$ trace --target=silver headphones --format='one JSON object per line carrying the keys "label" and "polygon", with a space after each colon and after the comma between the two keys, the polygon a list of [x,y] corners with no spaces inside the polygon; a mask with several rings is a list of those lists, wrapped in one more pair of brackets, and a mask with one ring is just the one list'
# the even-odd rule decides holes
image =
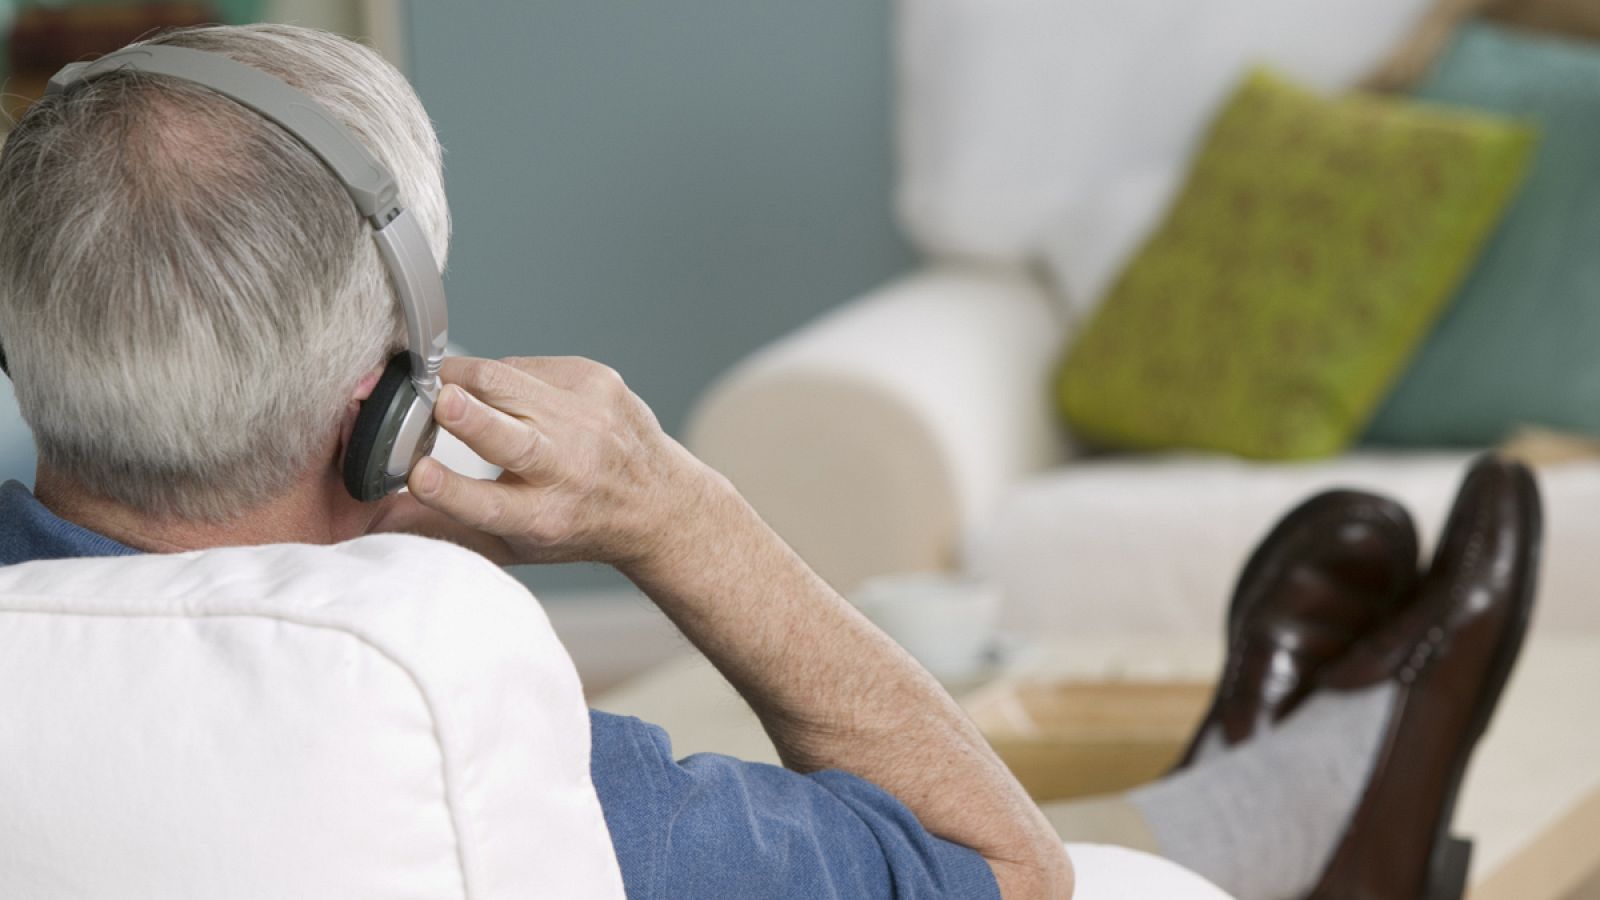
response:
{"label": "silver headphones", "polygon": [[78,84],[117,71],[133,71],[177,78],[208,88],[249,108],[278,124],[316,155],[341,182],[370,228],[400,300],[406,326],[407,350],[391,359],[372,395],[363,403],[342,465],[346,489],[358,500],[373,501],[402,488],[412,467],[431,451],[438,432],[432,414],[440,387],[439,372],[447,341],[447,310],[442,278],[427,240],[414,215],[399,205],[396,179],[364,145],[315,100],[272,75],[222,55],[182,47],[147,45],[117,51],[92,62],[68,64],[49,81],[47,94],[62,94]]}

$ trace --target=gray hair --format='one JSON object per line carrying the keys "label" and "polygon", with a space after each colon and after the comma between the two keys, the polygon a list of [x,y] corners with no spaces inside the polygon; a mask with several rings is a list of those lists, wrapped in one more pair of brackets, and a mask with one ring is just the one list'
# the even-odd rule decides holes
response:
{"label": "gray hair", "polygon": [[[312,153],[277,125],[214,92],[173,78],[115,72],[35,104],[8,138],[0,164],[0,333],[22,412],[33,431],[41,462],[76,479],[89,489],[150,515],[217,521],[237,516],[282,492],[327,450],[360,379],[403,345],[404,322],[371,233],[338,181]],[[292,26],[260,25],[171,31],[148,41],[220,53],[274,74],[318,99],[392,170],[403,202],[418,218],[442,267],[450,230],[437,136],[420,102],[402,75],[370,49],[332,34]]]}

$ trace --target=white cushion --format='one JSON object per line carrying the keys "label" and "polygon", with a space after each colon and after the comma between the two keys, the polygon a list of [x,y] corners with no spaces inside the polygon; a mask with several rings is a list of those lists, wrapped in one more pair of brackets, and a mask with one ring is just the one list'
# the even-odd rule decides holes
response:
{"label": "white cushion", "polygon": [[1034,256],[1053,242],[1094,236],[1109,216],[1114,232],[1091,247],[1061,246],[1067,284],[1080,293],[1104,282],[1160,212],[1215,108],[1250,65],[1262,61],[1314,86],[1330,88],[1351,84],[1376,65],[1419,19],[1429,0],[989,0],[906,0],[898,5],[900,212],[910,234],[930,253],[1016,262]]}
{"label": "white cushion", "polygon": [[[1201,456],[1155,456],[1079,461],[1017,484],[992,523],[971,536],[968,566],[998,579],[1005,593],[1007,625],[1024,633],[1101,634],[1210,634],[1220,632],[1236,576],[1251,550],[1284,513],[1311,494],[1336,486],[1381,492],[1402,502],[1416,519],[1426,547],[1435,539],[1470,458],[1468,454],[1357,454],[1335,460],[1301,464],[1264,464]],[[1535,623],[1538,629],[1600,631],[1600,604],[1594,600],[1600,564],[1600,464],[1580,463],[1540,472],[1545,518],[1540,598]]]}
{"label": "white cushion", "polygon": [[538,604],[517,582],[474,554],[444,543],[389,535],[331,547],[276,546],[130,558],[40,562],[0,569],[0,868],[0,897],[230,900],[551,897],[613,900],[624,897],[618,868],[589,773],[589,725],[576,672]]}
{"label": "white cushion", "polygon": [[1152,162],[1132,168],[1087,191],[1080,201],[1060,215],[1047,235],[1044,257],[1057,289],[1057,300],[1074,326],[1083,324],[1165,214],[1186,173],[1178,167]]}
{"label": "white cushion", "polygon": [[1202,878],[1169,861],[1125,848],[1087,844],[1068,844],[1067,849],[1074,865],[1076,876],[1075,900],[1226,900],[1230,900],[1228,895]]}

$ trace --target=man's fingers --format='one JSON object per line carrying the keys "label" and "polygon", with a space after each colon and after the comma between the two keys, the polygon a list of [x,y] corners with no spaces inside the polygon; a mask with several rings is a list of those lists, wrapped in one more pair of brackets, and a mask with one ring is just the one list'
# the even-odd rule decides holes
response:
{"label": "man's fingers", "polygon": [[458,385],[448,384],[441,390],[435,410],[435,420],[485,460],[527,480],[538,480],[538,469],[545,462],[547,439],[533,426],[479,400]]}
{"label": "man's fingers", "polygon": [[442,363],[440,375],[444,383],[459,385],[488,405],[515,415],[530,416],[556,402],[558,389],[530,373],[498,361],[468,357],[447,357]]}
{"label": "man's fingers", "polygon": [[592,387],[603,385],[621,386],[623,380],[614,369],[589,358],[573,356],[558,357],[511,357],[503,359],[502,363],[559,388],[580,393]]}
{"label": "man's fingers", "polygon": [[408,482],[412,495],[424,505],[466,525],[489,534],[500,535],[514,535],[519,527],[515,511],[518,507],[513,489],[499,483],[468,478],[452,471],[433,458],[423,458],[412,470]]}

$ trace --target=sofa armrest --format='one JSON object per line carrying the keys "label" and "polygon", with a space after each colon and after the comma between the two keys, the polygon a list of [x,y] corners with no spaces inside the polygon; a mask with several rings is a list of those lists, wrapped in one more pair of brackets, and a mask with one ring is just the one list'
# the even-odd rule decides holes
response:
{"label": "sofa armrest", "polygon": [[948,569],[955,565],[965,530],[991,512],[1003,490],[1016,479],[1064,459],[1066,447],[1049,402],[1048,377],[1064,334],[1047,292],[1029,275],[1008,270],[941,267],[917,272],[846,305],[752,355],[715,383],[691,416],[687,443],[696,454],[729,477],[771,525],[838,590],[851,590],[864,578],[889,572]]}

